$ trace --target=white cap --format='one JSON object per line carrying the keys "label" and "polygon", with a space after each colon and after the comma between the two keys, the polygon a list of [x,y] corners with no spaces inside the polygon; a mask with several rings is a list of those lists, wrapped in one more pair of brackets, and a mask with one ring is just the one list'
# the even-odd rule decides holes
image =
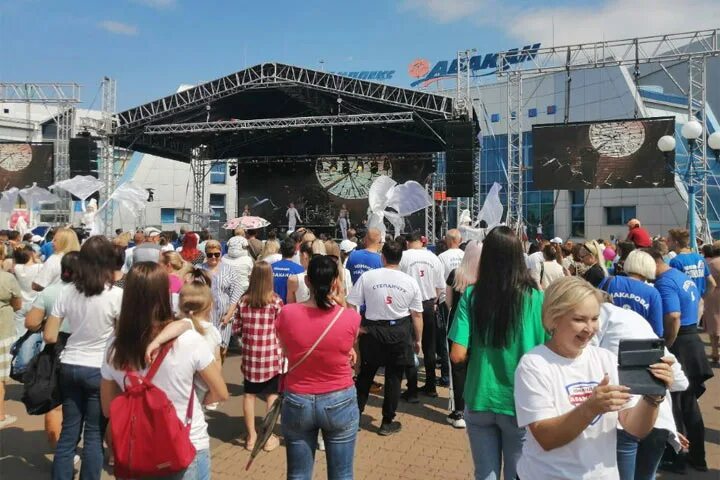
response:
{"label": "white cap", "polygon": [[563,240],[559,237],[555,237],[550,240],[550,243],[558,244],[562,244],[563,242]]}
{"label": "white cap", "polygon": [[160,230],[154,227],[149,227],[144,230],[144,233],[146,237],[150,237],[157,236],[161,234]]}
{"label": "white cap", "polygon": [[37,235],[33,235],[31,239],[31,242],[34,243],[40,243],[43,239],[41,236]]}
{"label": "white cap", "polygon": [[352,252],[357,246],[357,243],[351,241],[346,239],[341,241],[340,246],[341,251],[348,253]]}

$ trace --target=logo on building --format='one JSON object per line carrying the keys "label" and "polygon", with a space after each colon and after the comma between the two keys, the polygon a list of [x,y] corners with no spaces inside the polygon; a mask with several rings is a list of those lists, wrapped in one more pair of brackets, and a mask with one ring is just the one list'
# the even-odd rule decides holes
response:
{"label": "logo on building", "polygon": [[[457,75],[457,59],[439,61],[430,70],[428,61],[423,59],[414,59],[407,69],[410,76],[418,79],[411,83],[412,87],[420,86],[426,87],[443,79],[450,78]],[[482,77],[497,74],[499,53],[488,53],[474,56],[470,58],[469,65],[472,77]],[[511,65],[525,62],[534,58],[541,45],[539,42],[535,44],[509,50],[506,58],[508,63],[502,68],[507,69]]]}

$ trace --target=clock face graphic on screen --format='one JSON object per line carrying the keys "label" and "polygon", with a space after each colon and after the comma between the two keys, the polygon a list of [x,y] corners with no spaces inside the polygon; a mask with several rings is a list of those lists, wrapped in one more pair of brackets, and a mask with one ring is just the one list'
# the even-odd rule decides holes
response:
{"label": "clock face graphic on screen", "polygon": [[28,144],[9,144],[1,145],[0,143],[0,168],[1,168],[7,171],[14,172],[25,169],[32,161],[32,147]]}
{"label": "clock face graphic on screen", "polygon": [[641,148],[645,141],[645,128],[642,122],[638,121],[628,121],[624,122],[618,122],[596,123],[590,125],[589,130],[589,139],[592,146],[601,156],[618,158],[627,157],[635,153]]}
{"label": "clock face graphic on screen", "polygon": [[369,190],[374,180],[381,175],[392,176],[392,167],[389,160],[366,160],[337,158],[339,159],[318,159],[315,168],[317,178],[321,186],[325,188],[328,193],[344,199],[363,199],[368,197]]}

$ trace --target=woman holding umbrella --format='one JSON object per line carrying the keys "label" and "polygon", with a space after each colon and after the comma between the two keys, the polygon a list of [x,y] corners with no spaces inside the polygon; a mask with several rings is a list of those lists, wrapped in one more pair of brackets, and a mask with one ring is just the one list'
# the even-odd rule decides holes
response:
{"label": "woman holding umbrella", "polygon": [[226,263],[221,263],[221,244],[215,240],[208,240],[206,244],[206,262],[199,267],[208,272],[212,280],[211,288],[213,293],[214,303],[210,321],[219,329],[222,338],[221,349],[221,360],[224,361],[232,334],[232,323],[237,305],[243,292],[240,287],[240,283],[235,269]]}

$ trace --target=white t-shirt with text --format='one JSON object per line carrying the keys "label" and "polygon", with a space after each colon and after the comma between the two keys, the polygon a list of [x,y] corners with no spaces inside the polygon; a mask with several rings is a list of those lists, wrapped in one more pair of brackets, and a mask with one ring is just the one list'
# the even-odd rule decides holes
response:
{"label": "white t-shirt with text", "polygon": [[365,318],[369,320],[395,320],[409,316],[412,311],[422,313],[423,309],[420,288],[416,280],[410,276],[396,269],[386,268],[380,268],[363,273],[353,287],[346,300],[350,304],[357,306],[366,305]]}
{"label": "white t-shirt with text", "polygon": [[[207,368],[215,359],[205,339],[195,331],[190,330],[185,332],[176,339],[171,349],[160,366],[153,380],[153,384],[164,392],[175,408],[178,418],[184,422],[188,407],[195,374]],[[207,425],[198,396],[196,391],[193,408],[190,438],[197,451],[209,449],[209,438],[207,430]],[[102,377],[106,380],[115,381],[124,391],[124,378],[127,372],[118,370],[106,361],[104,361],[101,370]],[[139,373],[145,376],[147,368]],[[113,342],[109,341],[108,346]]]}
{"label": "white t-shirt with text", "polygon": [[61,363],[98,368],[102,365],[106,344],[114,329],[115,321],[119,317],[122,301],[123,289],[114,286],[106,288],[101,294],[89,297],[79,292],[73,284],[68,284],[62,288],[52,310],[52,316],[64,319],[64,324],[69,331],[73,332],[61,354]]}
{"label": "white t-shirt with text", "polygon": [[52,284],[60,281],[61,273],[61,261],[63,254],[52,254],[45,262],[42,269],[34,279],[34,283],[44,288],[45,288]]}
{"label": "white t-shirt with text", "polygon": [[454,249],[449,249],[441,253],[438,257],[443,265],[444,269],[444,279],[446,280],[452,271],[459,267],[461,263],[464,256],[464,251],[458,248],[452,248]]}
{"label": "white t-shirt with text", "polygon": [[416,280],[420,288],[422,301],[438,298],[438,289],[445,290],[445,284],[444,267],[440,260],[431,252],[425,249],[409,249],[403,252],[402,258],[399,266],[401,271],[409,275]]}
{"label": "white t-shirt with text", "polygon": [[[606,373],[610,376],[610,384],[618,385],[617,357],[609,351],[589,344],[577,358],[568,358],[558,355],[544,345],[539,345],[528,352],[522,357],[515,373],[515,398],[517,422],[521,428],[538,421],[554,418],[567,413],[589,398]],[[543,450],[528,428],[517,470],[520,479],[540,478],[544,480],[588,479],[619,480],[616,457],[616,431],[618,424],[618,412],[612,412],[597,417],[581,434],[568,444],[550,451]],[[640,397],[634,396],[627,408],[634,405]]]}

